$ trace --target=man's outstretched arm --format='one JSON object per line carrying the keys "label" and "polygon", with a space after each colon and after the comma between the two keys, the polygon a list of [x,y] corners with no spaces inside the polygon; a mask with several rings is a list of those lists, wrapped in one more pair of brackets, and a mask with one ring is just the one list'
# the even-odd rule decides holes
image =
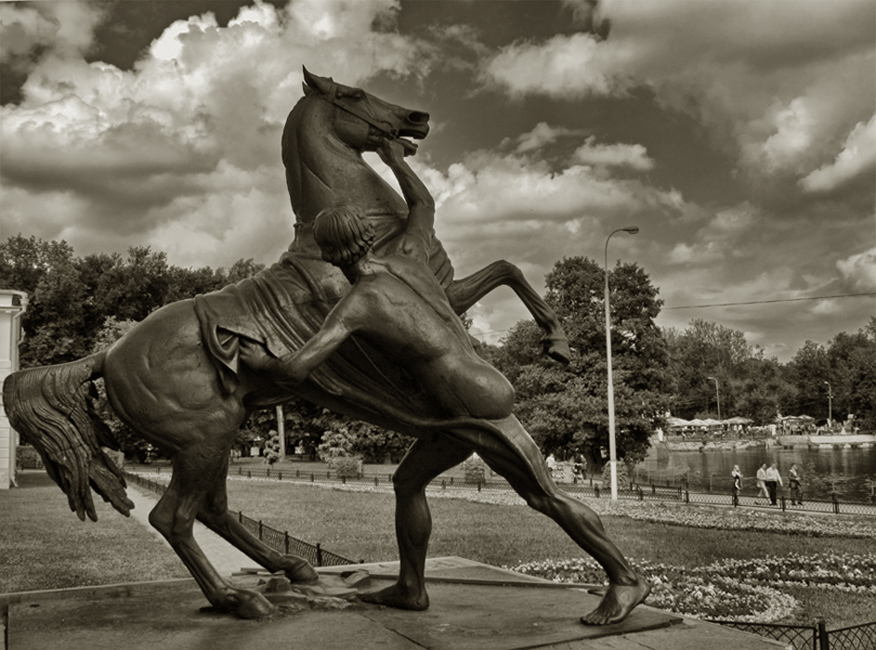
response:
{"label": "man's outstretched arm", "polygon": [[264,345],[245,338],[240,339],[240,359],[253,370],[281,382],[302,383],[320,365],[328,359],[352,333],[343,320],[337,313],[340,303],[329,314],[320,330],[298,350],[279,358],[272,356]]}

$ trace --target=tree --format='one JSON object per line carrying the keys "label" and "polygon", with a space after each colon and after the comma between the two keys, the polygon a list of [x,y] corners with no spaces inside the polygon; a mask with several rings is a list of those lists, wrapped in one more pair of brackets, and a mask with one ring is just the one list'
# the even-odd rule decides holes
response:
{"label": "tree", "polygon": [[[540,332],[532,321],[522,321],[513,327],[499,349],[487,353],[494,363],[511,381],[517,393],[516,413],[546,454],[555,453],[562,458],[581,452],[597,467],[601,467],[608,452],[607,366],[605,357],[604,272],[596,262],[580,257],[560,260],[546,277],[546,300],[556,311],[576,353],[567,368],[540,356]],[[615,390],[616,437],[618,458],[632,462],[643,459],[649,445],[649,436],[661,422],[668,395],[667,354],[660,330],[653,322],[662,304],[646,273],[635,264],[618,264],[609,274],[612,323],[612,354]]]}
{"label": "tree", "polygon": [[834,417],[843,421],[847,415],[854,415],[858,426],[867,430],[872,429],[876,423],[876,317],[871,317],[867,326],[852,334],[840,333],[830,341],[827,351],[830,367],[830,381],[833,392]]}
{"label": "tree", "polygon": [[827,384],[830,380],[830,361],[824,347],[816,343],[807,340],[804,344],[796,353],[786,368],[788,380],[793,384],[796,390],[796,402],[793,413],[785,411],[786,414],[804,413],[819,419],[826,419],[829,415],[829,404],[828,399],[829,389]]}
{"label": "tree", "polygon": [[[673,415],[688,419],[701,416],[716,417],[718,396],[720,392],[722,416],[731,414],[753,416],[740,411],[737,393],[743,385],[740,381],[745,374],[748,362],[752,360],[763,360],[763,351],[747,343],[743,333],[702,319],[694,319],[682,333],[671,330],[664,333],[668,344],[670,363],[675,383],[672,407]],[[717,391],[714,382],[713,377],[718,383]],[[775,412],[769,420],[774,420]]]}

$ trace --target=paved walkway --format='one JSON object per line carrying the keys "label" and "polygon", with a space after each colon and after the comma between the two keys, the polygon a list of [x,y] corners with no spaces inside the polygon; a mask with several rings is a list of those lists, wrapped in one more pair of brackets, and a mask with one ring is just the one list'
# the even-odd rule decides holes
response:
{"label": "paved walkway", "polygon": [[[199,522],[195,522],[194,536],[207,557],[221,575],[227,577],[245,567],[256,567],[256,563],[244,554]],[[157,496],[130,481],[127,489],[128,497],[134,502],[135,507],[131,512],[131,516],[140,522],[167,545],[165,538],[148,522],[148,515],[157,502]]]}

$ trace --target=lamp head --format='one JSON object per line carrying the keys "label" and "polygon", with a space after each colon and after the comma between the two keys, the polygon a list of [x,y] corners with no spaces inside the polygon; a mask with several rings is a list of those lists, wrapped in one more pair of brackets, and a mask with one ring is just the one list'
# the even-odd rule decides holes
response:
{"label": "lamp head", "polygon": [[628,233],[632,234],[636,234],[639,232],[639,228],[636,226],[631,227],[623,228],[622,230]]}

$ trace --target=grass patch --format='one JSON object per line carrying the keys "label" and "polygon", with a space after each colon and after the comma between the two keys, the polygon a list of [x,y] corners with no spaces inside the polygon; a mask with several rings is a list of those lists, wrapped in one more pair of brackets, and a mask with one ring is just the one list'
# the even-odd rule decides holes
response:
{"label": "grass patch", "polygon": [[[65,495],[43,474],[23,474],[21,488],[0,492],[0,592],[18,591],[188,577],[188,573],[172,551],[137,521],[122,517],[103,502],[97,503],[99,522],[81,522],[69,510]],[[356,560],[380,561],[397,559],[394,525],[394,497],[387,493],[349,492],[293,483],[228,481],[229,507],[310,543],[321,543],[325,549]],[[584,553],[549,519],[525,507],[476,503],[458,499],[430,498],[434,529],[429,551],[431,557],[455,555],[495,565],[581,557]],[[751,559],[795,552],[804,555],[830,551],[860,554],[870,550],[873,540],[838,537],[813,537],[775,532],[715,530],[633,520],[623,516],[605,516],[601,518],[610,536],[629,558],[693,568],[724,558]],[[831,629],[874,620],[876,600],[871,596],[800,587],[785,590],[802,604],[798,611],[781,623],[809,625],[823,616]]]}
{"label": "grass patch", "polygon": [[20,488],[0,491],[0,593],[180,578],[190,577],[188,573],[171,549],[136,520],[122,516],[95,495],[98,522],[81,522],[69,508],[66,497],[46,474],[25,473],[19,476]]}

